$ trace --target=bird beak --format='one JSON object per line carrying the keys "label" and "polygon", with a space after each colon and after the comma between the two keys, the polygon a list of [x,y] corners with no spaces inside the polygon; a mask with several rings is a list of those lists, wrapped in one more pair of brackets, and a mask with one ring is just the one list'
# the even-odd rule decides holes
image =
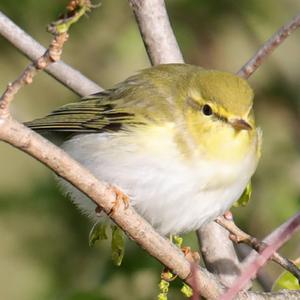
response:
{"label": "bird beak", "polygon": [[252,126],[244,120],[242,119],[234,119],[230,122],[233,127],[237,130],[251,130],[252,128]]}

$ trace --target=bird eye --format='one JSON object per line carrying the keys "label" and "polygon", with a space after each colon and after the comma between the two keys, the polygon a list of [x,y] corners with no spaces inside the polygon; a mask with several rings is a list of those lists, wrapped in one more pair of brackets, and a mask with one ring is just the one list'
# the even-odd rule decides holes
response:
{"label": "bird eye", "polygon": [[203,114],[207,116],[209,116],[213,114],[213,112],[211,106],[207,104],[205,104],[202,109]]}

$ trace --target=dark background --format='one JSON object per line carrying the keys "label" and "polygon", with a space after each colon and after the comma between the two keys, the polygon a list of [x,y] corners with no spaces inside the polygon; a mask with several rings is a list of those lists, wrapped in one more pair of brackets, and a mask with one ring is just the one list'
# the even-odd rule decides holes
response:
{"label": "dark background", "polygon": [[[110,259],[110,242],[104,242],[91,249],[88,245],[88,235],[91,225],[58,190],[52,173],[34,159],[0,142],[0,298],[8,300],[63,299],[71,300],[118,299],[155,299],[158,292],[157,286],[161,266],[131,241],[127,242],[124,264],[119,268],[113,266]],[[254,188],[252,200],[247,207],[233,210],[237,223],[248,232],[261,239],[300,208],[299,106],[300,102],[300,30],[287,40],[249,80],[256,92],[255,109],[258,123],[264,134],[262,158],[253,182]],[[240,0],[169,0],[167,4],[171,21],[186,61],[200,66],[235,72],[246,62],[261,44],[300,9],[300,3],[296,0]],[[138,30],[126,0],[103,0],[101,6],[71,29],[69,42],[65,46],[63,56],[64,60],[104,87],[108,87],[130,75],[134,72],[149,65]],[[13,113],[20,120],[29,120],[45,114],[60,105],[74,100],[78,97],[46,74],[40,74],[31,85],[24,88],[17,96],[13,105]],[[47,24],[58,16],[67,1],[0,0],[0,9],[31,35],[47,47],[51,37],[45,30]],[[7,82],[14,80],[29,61],[0,36],[0,90],[4,90]],[[290,258],[296,258],[299,254],[299,236],[296,236],[283,247],[282,252]],[[271,279],[275,279],[282,270],[270,262],[267,271]],[[193,248],[198,247],[193,233],[185,239]],[[175,287],[171,292],[170,299],[182,299],[181,295]]]}

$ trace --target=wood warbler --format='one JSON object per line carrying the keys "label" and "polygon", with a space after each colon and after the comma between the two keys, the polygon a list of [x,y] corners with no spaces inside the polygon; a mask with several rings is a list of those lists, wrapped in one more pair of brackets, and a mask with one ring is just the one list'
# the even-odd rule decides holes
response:
{"label": "wood warbler", "polygon": [[[230,73],[206,69],[186,64],[167,64],[146,69],[105,91],[83,98],[82,101],[65,105],[45,117],[25,124],[35,130],[69,133],[69,138],[60,146],[68,153],[100,179],[116,186],[129,195],[131,205],[163,235],[181,233],[193,230],[222,214],[240,197],[254,172],[260,156],[261,135],[260,130],[256,128],[253,111],[253,91],[245,80]],[[63,186],[74,202],[83,212],[96,219],[95,204],[70,184],[61,180]]]}

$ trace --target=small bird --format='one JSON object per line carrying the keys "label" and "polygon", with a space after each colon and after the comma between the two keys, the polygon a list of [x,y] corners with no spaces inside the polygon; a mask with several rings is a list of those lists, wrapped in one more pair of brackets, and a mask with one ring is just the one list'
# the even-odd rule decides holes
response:
{"label": "small bird", "polygon": [[[231,73],[213,70],[208,70],[188,64],[168,64],[145,69],[107,90],[84,98],[79,102],[64,105],[43,118],[26,123],[31,128],[38,131],[69,133],[69,137],[60,145],[63,149],[100,179],[116,186],[129,196],[131,205],[163,235],[184,233],[197,229],[225,212],[242,194],[256,168],[260,156],[261,132],[255,125],[253,109],[253,91],[245,80]],[[96,205],[73,186],[60,179],[62,185],[76,205],[86,214],[96,220],[99,219],[95,211]]]}

